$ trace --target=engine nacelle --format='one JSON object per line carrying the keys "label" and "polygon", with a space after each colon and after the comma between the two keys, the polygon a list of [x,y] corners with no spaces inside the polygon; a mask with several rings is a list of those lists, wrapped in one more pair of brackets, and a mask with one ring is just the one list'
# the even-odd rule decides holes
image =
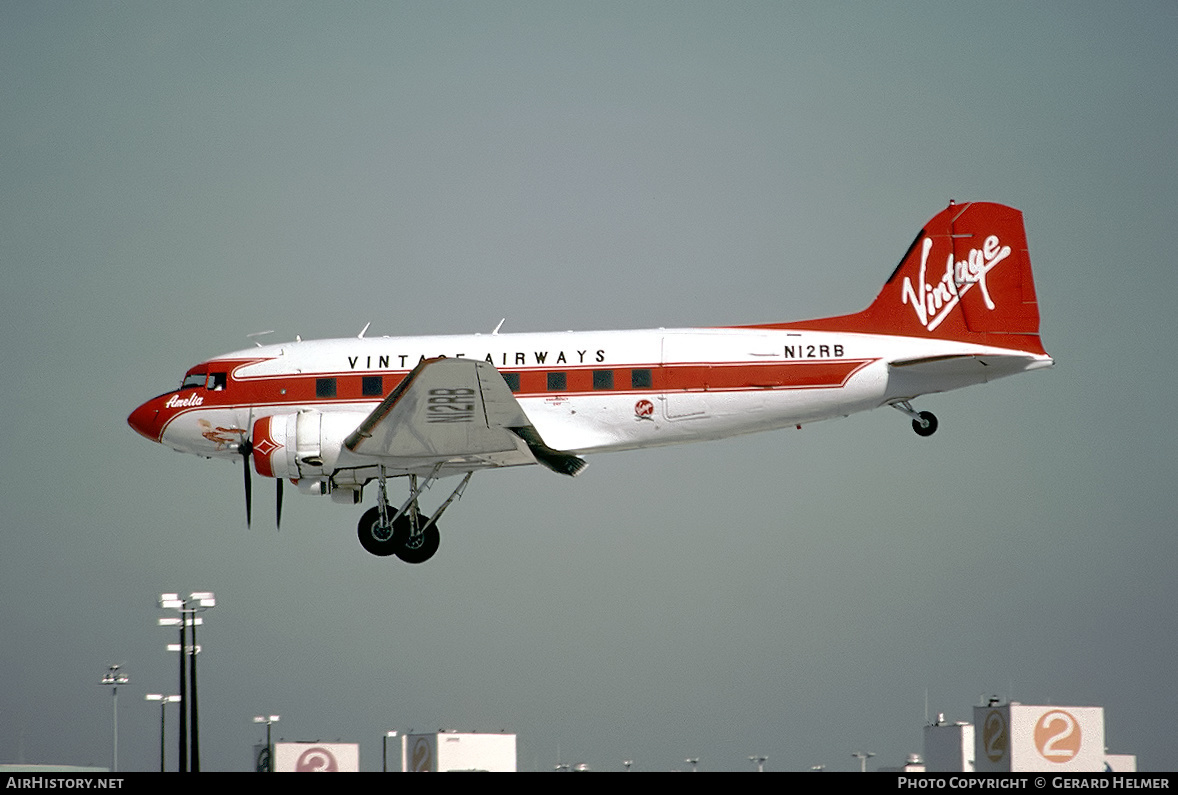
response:
{"label": "engine nacelle", "polygon": [[305,410],[294,413],[260,418],[254,422],[251,435],[254,466],[259,475],[301,481],[305,479],[327,481],[334,470],[344,441],[366,416],[364,412],[334,412],[326,414],[316,410]]}

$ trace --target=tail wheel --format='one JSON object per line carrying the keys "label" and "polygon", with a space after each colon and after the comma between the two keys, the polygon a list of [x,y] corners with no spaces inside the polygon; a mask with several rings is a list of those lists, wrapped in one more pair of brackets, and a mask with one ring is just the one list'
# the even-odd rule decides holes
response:
{"label": "tail wheel", "polygon": [[936,417],[933,413],[926,411],[921,411],[919,414],[919,419],[913,419],[912,424],[913,429],[919,436],[926,437],[933,435],[936,431],[938,427],[938,421]]}
{"label": "tail wheel", "polygon": [[440,534],[436,524],[431,525],[414,537],[411,533],[407,515],[401,518],[395,525],[393,533],[393,543],[398,557],[405,562],[413,564],[423,563],[432,557],[438,550],[440,543]]}
{"label": "tail wheel", "polygon": [[382,526],[380,522],[380,511],[377,506],[364,513],[358,525],[358,538],[364,549],[371,554],[383,557],[394,555],[398,549],[394,540],[395,532],[395,526],[389,525]]}

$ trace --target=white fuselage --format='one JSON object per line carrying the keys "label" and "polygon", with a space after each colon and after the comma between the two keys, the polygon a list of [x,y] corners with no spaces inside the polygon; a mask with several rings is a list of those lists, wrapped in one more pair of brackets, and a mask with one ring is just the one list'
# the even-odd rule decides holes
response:
{"label": "white fuselage", "polygon": [[[1048,357],[954,341],[873,334],[737,327],[584,332],[361,338],[293,342],[248,349],[216,358],[188,371],[194,385],[202,371],[211,374],[205,382],[156,399],[169,405],[156,421],[156,440],[182,451],[210,457],[233,457],[233,443],[258,418],[310,409],[360,422],[411,369],[424,359],[441,356],[489,361],[503,374],[525,413],[550,447],[579,454],[678,444],[787,427],[838,417],[931,392],[946,391],[1051,363]],[[894,361],[961,356],[1002,356],[1003,365],[968,372],[915,375],[891,367]]]}

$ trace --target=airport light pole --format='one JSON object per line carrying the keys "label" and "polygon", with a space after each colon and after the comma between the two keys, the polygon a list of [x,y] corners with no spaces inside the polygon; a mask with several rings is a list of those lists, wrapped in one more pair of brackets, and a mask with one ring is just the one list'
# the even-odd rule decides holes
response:
{"label": "airport light pole", "polygon": [[117,715],[117,685],[129,683],[129,678],[119,670],[121,666],[111,664],[99,684],[112,686],[113,704],[112,733],[112,772],[117,772],[118,768],[117,745],[118,738]]}
{"label": "airport light pole", "polygon": [[851,756],[860,760],[860,772],[866,772],[866,760],[877,755],[873,752],[864,753],[856,751]]}
{"label": "airport light pole", "polygon": [[768,757],[761,755],[752,755],[747,758],[757,766],[757,772],[764,773],[764,764]]}
{"label": "airport light pole", "polygon": [[698,772],[697,769],[699,761],[699,757],[693,757],[691,758],[687,758],[683,761],[691,765],[693,773]]}
{"label": "airport light pole", "polygon": [[[180,713],[179,768],[181,772],[199,772],[199,728],[197,706],[196,657],[200,650],[196,642],[196,626],[204,622],[195,613],[214,607],[216,603],[213,592],[194,592],[184,599],[176,593],[162,593],[158,602],[161,608],[178,610],[180,618],[161,618],[158,623],[162,626],[180,626],[180,643],[175,646],[169,645],[169,650],[179,651],[181,709]],[[190,662],[192,686],[190,695],[187,687],[184,660],[186,654],[190,655]],[[190,762],[187,718],[189,700],[191,704],[191,766]],[[192,627],[192,644],[186,643],[186,627]]]}
{"label": "airport light pole", "polygon": [[382,772],[388,772],[387,765],[387,740],[390,738],[394,738],[398,737],[398,732],[394,730],[390,730],[385,732],[382,738]]}
{"label": "airport light pole", "polygon": [[152,701],[159,701],[161,706],[160,721],[160,773],[165,772],[165,708],[167,703],[175,703],[181,701],[181,697],[177,695],[145,694],[145,700]]}
{"label": "airport light pole", "polygon": [[272,723],[280,721],[280,715],[270,715],[268,716],[255,716],[252,721],[256,724],[266,723],[267,772],[274,772],[273,759],[273,749],[271,737],[271,729]]}

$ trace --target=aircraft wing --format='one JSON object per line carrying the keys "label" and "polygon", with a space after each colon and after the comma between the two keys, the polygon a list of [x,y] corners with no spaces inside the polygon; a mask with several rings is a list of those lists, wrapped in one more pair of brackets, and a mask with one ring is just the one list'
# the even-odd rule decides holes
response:
{"label": "aircraft wing", "polygon": [[582,458],[547,447],[499,373],[489,362],[435,357],[419,364],[345,440],[339,464],[340,468],[381,463],[392,468],[413,471],[428,470],[441,463],[447,471],[469,471],[483,468],[539,463],[561,474],[576,475],[587,465]]}

